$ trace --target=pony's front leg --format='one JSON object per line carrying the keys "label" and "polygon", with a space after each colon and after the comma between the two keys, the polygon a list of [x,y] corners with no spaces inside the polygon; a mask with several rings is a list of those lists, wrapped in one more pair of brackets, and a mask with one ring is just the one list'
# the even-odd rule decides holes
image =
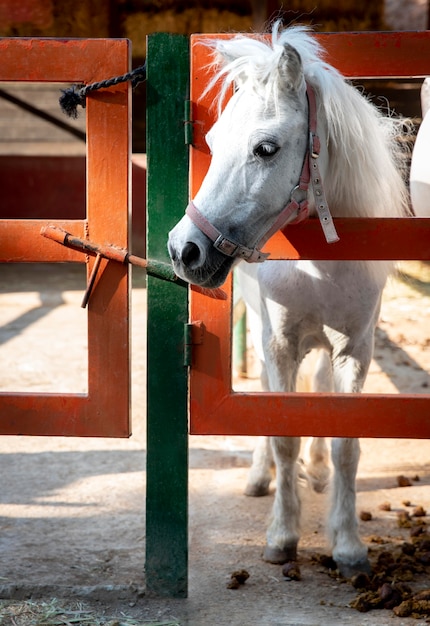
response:
{"label": "pony's front leg", "polygon": [[[298,459],[300,451],[300,437],[271,437],[271,446],[276,469],[276,488],[271,521],[267,531],[267,541],[263,556],[264,560],[273,563],[283,563],[296,559],[300,530],[301,503],[298,488]],[[293,392],[296,387],[298,368],[304,354],[299,354],[298,343],[295,336],[289,336],[284,307],[277,304],[277,298],[269,297],[263,301],[262,311],[263,327],[263,345],[267,376],[266,383],[270,391]]]}
{"label": "pony's front leg", "polygon": [[271,444],[276,466],[276,490],[271,522],[267,532],[267,543],[263,556],[264,560],[273,563],[284,563],[291,560],[295,560],[297,556],[297,549],[300,533],[300,515],[301,509],[297,477],[298,466],[297,461],[300,449],[300,438],[271,437]]}
{"label": "pony's front leg", "polygon": [[[269,437],[258,437],[257,444],[253,451],[252,464],[248,476],[247,484],[244,492],[246,496],[259,497],[268,495],[271,481],[273,477],[274,461]],[[264,361],[261,361],[261,381],[263,390],[269,390],[266,370]]]}
{"label": "pony's front leg", "polygon": [[355,482],[360,453],[359,443],[358,439],[336,438],[332,440],[332,459],[334,467],[334,481],[329,526],[333,557],[342,575],[346,577],[350,577],[357,572],[370,572],[370,566],[367,555],[367,547],[361,542],[358,532],[358,523],[356,513],[356,495]]}

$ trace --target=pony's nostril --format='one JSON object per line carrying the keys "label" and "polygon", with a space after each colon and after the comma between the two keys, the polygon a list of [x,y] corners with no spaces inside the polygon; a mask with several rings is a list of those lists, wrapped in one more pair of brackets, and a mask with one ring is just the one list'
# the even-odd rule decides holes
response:
{"label": "pony's nostril", "polygon": [[181,259],[184,265],[187,266],[195,265],[199,261],[200,255],[200,251],[199,247],[195,244],[191,242],[187,242],[182,250]]}

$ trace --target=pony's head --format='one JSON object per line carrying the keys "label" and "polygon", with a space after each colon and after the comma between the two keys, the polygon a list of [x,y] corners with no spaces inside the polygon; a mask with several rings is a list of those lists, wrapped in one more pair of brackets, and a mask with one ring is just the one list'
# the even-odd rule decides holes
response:
{"label": "pony's head", "polygon": [[[399,192],[395,205],[403,204],[404,197],[391,148],[393,131],[389,124],[380,124],[380,114],[367,100],[345,82],[342,76],[322,59],[323,51],[315,39],[302,27],[296,27],[280,32],[275,24],[271,39],[241,36],[213,43],[220,68],[212,84],[221,79],[221,100],[231,85],[235,86],[234,94],[206,137],[212,156],[210,167],[198,193],[187,209],[187,213],[169,234],[169,251],[176,274],[187,281],[207,287],[220,286],[237,260],[262,261],[266,257],[259,250],[272,231],[302,217],[302,209],[309,203],[309,215],[315,212],[313,197],[301,184],[309,149],[310,114],[307,87],[311,86],[318,98],[318,132],[321,151],[318,159],[332,214],[341,215],[347,200],[350,215],[374,215],[387,203],[387,192],[391,196]],[[375,190],[375,167],[387,181]]]}

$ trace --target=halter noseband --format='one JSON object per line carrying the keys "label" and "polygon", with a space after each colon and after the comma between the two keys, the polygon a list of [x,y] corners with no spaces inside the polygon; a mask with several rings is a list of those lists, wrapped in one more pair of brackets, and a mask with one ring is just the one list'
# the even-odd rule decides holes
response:
{"label": "halter noseband", "polygon": [[[228,257],[239,257],[248,262],[262,262],[268,257],[270,253],[262,253],[261,249],[271,236],[288,224],[296,224],[308,218],[308,202],[307,195],[309,186],[311,182],[317,213],[327,242],[332,243],[339,240],[325,195],[317,160],[320,153],[320,142],[317,132],[317,117],[315,92],[310,84],[306,83],[306,90],[308,101],[308,116],[309,142],[307,151],[305,155],[299,182],[292,190],[289,202],[263,237],[259,240],[254,248],[249,248],[226,237],[202,215],[192,201],[187,206],[186,213],[196,226],[212,241],[215,248]],[[300,201],[296,200],[295,196],[298,191],[305,193],[304,199]]]}

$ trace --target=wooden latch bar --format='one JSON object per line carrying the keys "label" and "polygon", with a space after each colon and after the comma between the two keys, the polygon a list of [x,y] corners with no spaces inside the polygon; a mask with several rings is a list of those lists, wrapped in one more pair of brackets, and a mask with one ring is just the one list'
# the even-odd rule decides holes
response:
{"label": "wooden latch bar", "polygon": [[[91,272],[81,306],[85,308],[89,300],[100,264],[101,259],[104,258],[124,264],[128,263],[143,268],[151,275],[162,280],[167,280],[188,288],[189,284],[182,280],[175,274],[171,265],[162,261],[150,260],[132,254],[126,249],[110,244],[100,245],[87,240],[74,236],[60,227],[50,225],[42,227],[40,234],[43,236],[69,248],[91,255],[96,256],[96,260]],[[208,289],[196,287],[198,292],[216,299],[227,299],[227,294],[221,289]]]}

